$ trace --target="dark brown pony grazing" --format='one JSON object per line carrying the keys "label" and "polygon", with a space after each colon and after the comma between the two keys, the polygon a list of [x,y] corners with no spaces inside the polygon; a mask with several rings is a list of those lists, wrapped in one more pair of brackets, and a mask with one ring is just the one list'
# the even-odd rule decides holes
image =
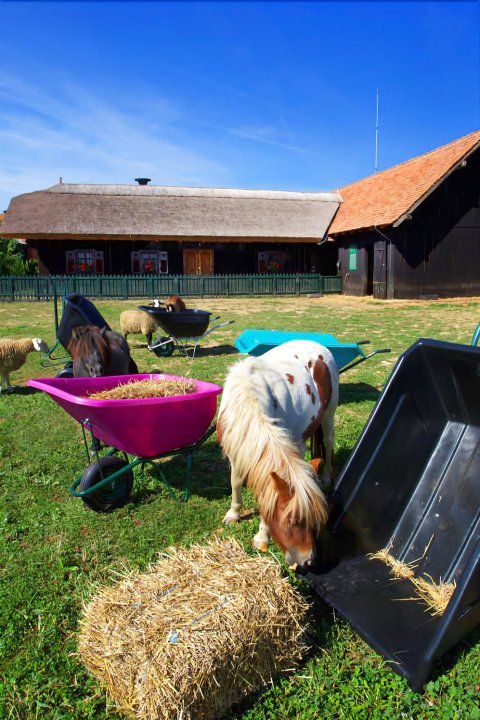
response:
{"label": "dark brown pony grazing", "polygon": [[128,344],[122,336],[104,327],[100,329],[95,325],[80,325],[73,328],[70,341],[67,349],[73,360],[73,377],[95,377],[113,375],[121,375],[138,373],[138,369],[130,354]]}

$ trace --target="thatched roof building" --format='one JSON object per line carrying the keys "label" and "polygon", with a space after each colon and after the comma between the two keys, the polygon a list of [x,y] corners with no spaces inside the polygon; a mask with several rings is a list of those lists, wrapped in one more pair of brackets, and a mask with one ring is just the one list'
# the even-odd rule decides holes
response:
{"label": "thatched roof building", "polygon": [[337,193],[314,193],[205,188],[191,188],[138,185],[89,185],[60,183],[48,189],[21,195],[12,199],[0,231],[4,237],[21,237],[29,239],[88,240],[105,239],[128,240],[177,240],[181,239],[235,241],[290,242],[296,240],[315,243],[322,240],[341,201]]}
{"label": "thatched roof building", "polygon": [[316,245],[323,240],[341,201],[338,193],[317,193],[205,188],[150,186],[140,177],[137,185],[89,185],[60,183],[50,188],[13,197],[0,230],[3,237],[19,237],[27,239],[30,256],[39,259],[40,272],[54,274],[91,272],[113,274],[196,274],[200,275],[269,272],[308,272],[315,269],[329,275],[335,271],[335,248],[321,251]]}

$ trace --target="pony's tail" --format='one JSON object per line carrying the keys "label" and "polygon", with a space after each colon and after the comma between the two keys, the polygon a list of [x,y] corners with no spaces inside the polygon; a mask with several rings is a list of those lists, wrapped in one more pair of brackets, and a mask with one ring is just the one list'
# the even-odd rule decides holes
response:
{"label": "pony's tail", "polygon": [[274,514],[278,495],[272,472],[284,480],[293,494],[286,510],[290,517],[294,517],[298,522],[307,521],[310,527],[320,529],[327,521],[327,506],[325,498],[317,482],[316,473],[312,466],[301,457],[287,430],[281,427],[276,419],[266,414],[271,398],[271,391],[263,373],[261,358],[249,358],[234,365],[227,378],[220,410],[221,444],[236,474],[246,481],[257,499],[263,516],[266,521]]}

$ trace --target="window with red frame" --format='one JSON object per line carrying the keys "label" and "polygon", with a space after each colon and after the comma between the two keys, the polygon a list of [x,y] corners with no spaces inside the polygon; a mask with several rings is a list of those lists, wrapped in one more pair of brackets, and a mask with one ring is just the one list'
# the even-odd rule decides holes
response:
{"label": "window with red frame", "polygon": [[66,251],[66,272],[73,274],[104,274],[104,252],[93,249]]}

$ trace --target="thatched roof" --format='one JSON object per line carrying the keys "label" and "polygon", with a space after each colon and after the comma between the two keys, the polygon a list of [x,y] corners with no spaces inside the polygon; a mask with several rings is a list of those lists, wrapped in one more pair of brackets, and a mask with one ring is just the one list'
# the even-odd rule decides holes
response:
{"label": "thatched roof", "polygon": [[2,237],[23,237],[29,239],[91,239],[150,240],[154,239],[173,240],[189,238],[197,240],[214,239],[224,241],[251,241],[258,239],[282,242],[299,240],[317,242],[323,238],[341,201],[339,194],[203,188],[191,188],[136,185],[81,185],[60,183],[48,189],[20,195],[12,199],[1,227]]}

